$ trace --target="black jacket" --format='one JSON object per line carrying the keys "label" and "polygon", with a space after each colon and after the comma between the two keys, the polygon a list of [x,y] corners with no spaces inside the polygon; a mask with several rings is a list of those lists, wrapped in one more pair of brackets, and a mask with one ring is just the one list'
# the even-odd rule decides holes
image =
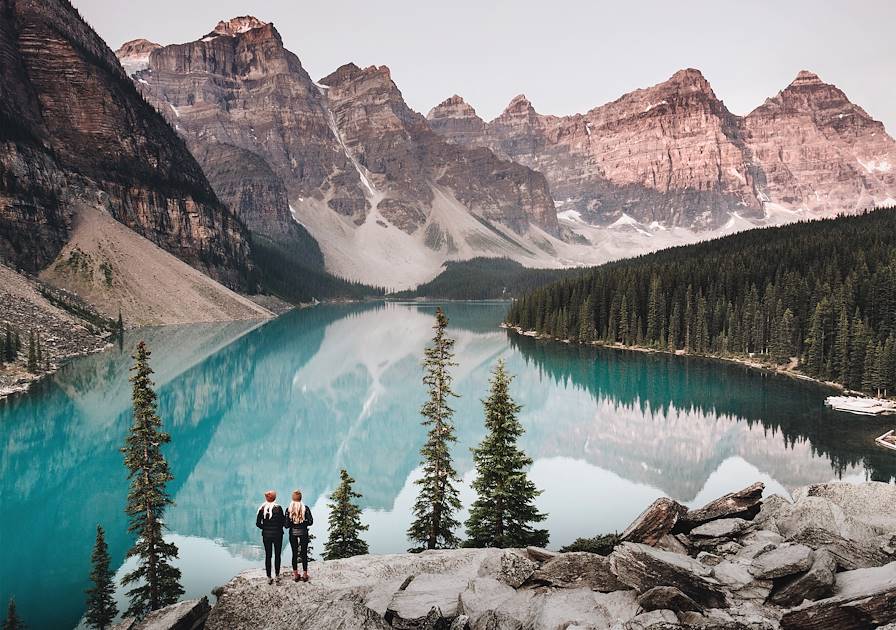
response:
{"label": "black jacket", "polygon": [[259,508],[256,519],[256,527],[262,530],[262,536],[267,539],[278,538],[282,539],[283,531],[286,522],[286,518],[282,507],[276,504],[272,510],[270,517],[265,517],[263,506]]}
{"label": "black jacket", "polygon": [[285,516],[285,527],[289,530],[289,534],[292,535],[304,536],[308,535],[308,527],[313,526],[313,517],[310,508],[306,505],[304,509],[304,519],[301,523],[297,522],[293,523],[290,518],[288,511]]}

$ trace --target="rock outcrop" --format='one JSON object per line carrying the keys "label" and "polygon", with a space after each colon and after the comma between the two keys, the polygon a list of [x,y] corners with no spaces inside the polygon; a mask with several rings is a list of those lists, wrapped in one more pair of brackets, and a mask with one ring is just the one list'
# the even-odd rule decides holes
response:
{"label": "rock outcrop", "polygon": [[[294,54],[285,49],[275,26],[255,18],[243,17],[220,23],[208,35],[196,41],[151,50],[146,68],[133,74],[137,87],[175,126],[205,170],[217,194],[242,218],[252,232],[294,250],[296,221],[320,243],[329,270],[354,279],[382,282],[385,272],[432,275],[446,258],[468,257],[479,253],[539,259],[548,257],[548,236],[560,236],[555,209],[545,177],[527,167],[499,158],[486,148],[461,148],[431,131],[424,117],[408,108],[385,66],[361,68],[348,63],[315,84]],[[409,258],[401,265],[395,265],[396,251]]]}
{"label": "rock outcrop", "polygon": [[139,95],[112,52],[66,0],[22,0],[5,4],[0,17],[0,180],[0,258],[34,273],[53,261],[68,240],[76,206],[85,204],[105,211],[127,227],[200,270],[234,288],[249,289],[253,283],[246,230],[218,200],[197,163],[167,122]]}
{"label": "rock outcrop", "polygon": [[679,226],[697,230],[718,228],[732,221],[758,221],[779,208],[805,211],[804,216],[862,209],[896,199],[896,145],[880,124],[846,98],[842,91],[807,72],[801,72],[790,86],[745,117],[734,116],[715,94],[699,70],[685,68],[660,84],[626,94],[613,102],[580,114],[560,117],[539,114],[525,96],[514,97],[501,115],[486,123],[457,95],[432,108],[427,117],[433,129],[461,146],[490,146],[495,152],[545,173],[560,211],[572,210],[591,223],[606,225],[619,220],[663,227]]}
{"label": "rock outcrop", "polygon": [[[729,528],[715,543],[717,562],[705,563],[706,555],[683,534],[676,535],[683,549],[675,553],[642,543],[621,542],[608,557],[579,552],[555,554],[535,547],[525,550],[465,549],[382,556],[364,556],[313,564],[310,584],[269,585],[261,570],[246,571],[215,591],[218,598],[205,626],[209,630],[252,628],[323,628],[487,630],[543,630],[586,628],[593,630],[773,630],[868,629],[896,623],[896,557],[892,553],[871,568],[843,571],[826,549],[787,540],[775,531],[792,510],[837,500],[847,516],[875,528],[890,528],[871,507],[886,503],[893,490],[887,483],[825,484],[795,491],[793,501],[773,496],[760,503],[761,515],[747,514],[745,528]],[[740,510],[762,487],[753,485],[693,511],[706,517],[703,527],[727,518],[708,515]]]}

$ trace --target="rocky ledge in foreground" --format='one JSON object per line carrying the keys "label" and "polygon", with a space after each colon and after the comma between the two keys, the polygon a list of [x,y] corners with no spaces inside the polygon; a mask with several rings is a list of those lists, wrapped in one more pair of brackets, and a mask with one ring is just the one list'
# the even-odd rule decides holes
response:
{"label": "rocky ledge in foreground", "polygon": [[260,570],[245,571],[217,591],[219,599],[204,624],[207,630],[246,628],[298,628],[470,630],[576,629],[639,630],[705,629],[734,630],[859,630],[896,624],[896,486],[874,482],[859,484],[831,483],[797,489],[792,502],[776,495],[762,500],[762,484],[756,484],[691,511],[669,499],[656,500],[623,534],[623,540],[608,557],[582,552],[557,554],[543,549],[468,549],[363,557],[313,564],[313,582],[268,586]]}

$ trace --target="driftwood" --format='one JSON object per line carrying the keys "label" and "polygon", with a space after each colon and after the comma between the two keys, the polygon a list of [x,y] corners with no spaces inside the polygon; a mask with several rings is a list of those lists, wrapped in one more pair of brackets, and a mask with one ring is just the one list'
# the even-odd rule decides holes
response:
{"label": "driftwood", "polygon": [[690,510],[679,518],[673,531],[677,533],[682,532],[686,533],[698,526],[713,520],[724,518],[742,518],[748,520],[752,520],[760,510],[764,483],[757,482],[739,491],[728,494],[713,501],[698,509]]}
{"label": "driftwood", "polygon": [[678,521],[687,511],[686,507],[671,499],[664,497],[656,500],[645,510],[626,528],[621,537],[621,541],[647,544],[655,547],[663,537],[670,533]]}

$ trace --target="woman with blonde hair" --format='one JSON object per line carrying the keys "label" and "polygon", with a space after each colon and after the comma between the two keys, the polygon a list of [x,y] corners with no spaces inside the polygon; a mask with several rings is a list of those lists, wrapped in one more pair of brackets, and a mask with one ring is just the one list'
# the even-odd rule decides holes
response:
{"label": "woman with blonde hair", "polygon": [[309,528],[313,523],[313,517],[310,509],[302,501],[302,492],[297,490],[292,493],[292,499],[286,511],[286,519],[289,532],[289,540],[292,552],[292,565],[294,576],[294,581],[300,581],[298,570],[298,561],[301,557],[303,572],[301,581],[309,582],[308,567],[308,558]]}
{"label": "woman with blonde hair", "polygon": [[265,552],[265,567],[269,585],[275,582],[271,575],[271,557],[273,551],[275,576],[278,583],[281,564],[281,558],[283,535],[283,530],[286,525],[286,519],[282,507],[276,503],[277,493],[273,490],[269,490],[264,493],[265,502],[259,507],[256,518],[256,526],[262,530],[262,540]]}

